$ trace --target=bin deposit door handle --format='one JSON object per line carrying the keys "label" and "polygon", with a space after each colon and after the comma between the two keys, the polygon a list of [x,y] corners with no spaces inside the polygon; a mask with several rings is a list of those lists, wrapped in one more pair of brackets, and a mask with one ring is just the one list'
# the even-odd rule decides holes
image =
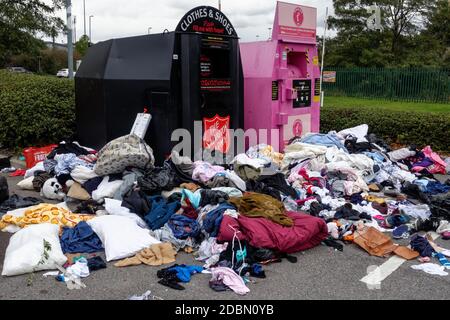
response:
{"label": "bin deposit door handle", "polygon": [[298,100],[298,92],[296,88],[289,87],[284,85],[282,85],[282,101]]}

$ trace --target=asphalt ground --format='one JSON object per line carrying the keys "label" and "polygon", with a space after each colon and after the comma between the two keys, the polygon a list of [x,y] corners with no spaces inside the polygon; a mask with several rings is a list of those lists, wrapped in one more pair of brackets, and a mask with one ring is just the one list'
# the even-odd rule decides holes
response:
{"label": "asphalt ground", "polygon": [[[384,264],[389,258],[372,257],[355,244],[344,245],[343,253],[322,245],[307,251],[295,254],[298,259],[297,263],[291,263],[286,260],[265,266],[266,279],[251,278],[251,282],[247,284],[250,291],[246,296],[239,296],[232,292],[215,292],[208,285],[210,274],[195,274],[189,283],[184,284],[185,290],[178,291],[159,284],[156,272],[166,266],[154,267],[144,265],[121,268],[114,267],[113,262],[107,264],[107,268],[93,272],[82,281],[87,287],[79,290],[69,290],[64,283],[56,281],[54,277],[43,278],[44,271],[36,272],[31,286],[27,286],[28,275],[24,275],[0,278],[0,300],[12,299],[55,300],[124,300],[133,295],[140,295],[150,289],[154,296],[164,299],[183,300],[189,299],[200,300],[309,300],[313,299],[354,300],[406,300],[441,300],[450,298],[450,276],[435,276],[411,269],[411,265],[420,264],[417,260],[405,262],[382,282],[380,289],[370,289],[360,279],[367,275],[367,267]],[[21,177],[8,177],[10,194],[16,193],[23,196],[40,196],[37,192],[18,190],[16,186]],[[11,234],[0,232],[0,263],[3,265],[5,251],[8,245]],[[181,252],[176,256],[176,263],[201,265],[192,255]],[[450,242],[439,238],[435,241],[443,247],[450,249]],[[408,240],[396,241],[396,243],[408,244]]]}

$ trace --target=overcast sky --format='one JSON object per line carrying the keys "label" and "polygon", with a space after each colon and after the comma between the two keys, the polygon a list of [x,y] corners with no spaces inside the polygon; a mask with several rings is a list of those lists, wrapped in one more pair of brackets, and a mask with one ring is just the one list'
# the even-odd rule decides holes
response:
{"label": "overcast sky", "polygon": [[[96,42],[116,38],[146,34],[151,26],[151,33],[161,33],[165,28],[172,32],[185,13],[196,6],[203,5],[218,6],[218,0],[85,0],[86,8],[86,34],[89,34],[89,16],[93,14],[92,23],[92,41]],[[258,34],[260,40],[269,38],[269,29],[273,24],[276,2],[275,0],[222,0],[222,10],[230,20],[242,41],[255,41]],[[285,0],[289,2],[316,7],[318,11],[318,34],[322,36],[326,9],[327,5],[333,14],[332,0]],[[83,0],[72,0],[72,14],[76,16],[76,35],[78,39],[84,33],[83,10]],[[57,14],[66,22],[66,14],[65,9]],[[66,42],[65,36],[61,35],[55,41],[60,42]],[[48,3],[52,0],[44,0]]]}

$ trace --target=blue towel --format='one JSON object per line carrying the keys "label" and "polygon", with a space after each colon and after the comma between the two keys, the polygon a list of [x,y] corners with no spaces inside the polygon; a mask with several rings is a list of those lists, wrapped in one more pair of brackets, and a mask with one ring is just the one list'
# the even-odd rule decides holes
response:
{"label": "blue towel", "polygon": [[424,192],[429,195],[435,195],[441,193],[448,193],[446,192],[450,191],[450,186],[443,184],[439,182],[430,181],[426,186],[426,190]]}
{"label": "blue towel", "polygon": [[181,202],[183,202],[185,198],[188,198],[194,209],[198,209],[200,203],[201,197],[200,189],[195,192],[185,189],[183,189],[182,192],[182,197]]}
{"label": "blue towel", "polygon": [[77,224],[74,228],[64,227],[60,241],[62,249],[64,253],[91,253],[101,251],[103,250],[103,246],[100,239],[86,222],[82,221]]}
{"label": "blue towel", "polygon": [[175,266],[173,267],[168,269],[169,271],[176,270],[176,274],[178,278],[181,282],[189,282],[191,279],[191,275],[196,273],[200,273],[203,271],[203,267],[199,266],[190,265],[186,265],[181,265]]}
{"label": "blue towel", "polygon": [[329,147],[335,146],[340,149],[341,149],[347,153],[348,151],[346,148],[335,134],[330,133],[326,134],[320,134],[316,133],[318,134],[312,134],[308,135],[301,139],[301,142],[304,143]]}
{"label": "blue towel", "polygon": [[161,196],[155,196],[149,197],[149,201],[151,204],[151,208],[149,212],[145,215],[144,219],[148,226],[153,230],[159,229],[167,223],[171,216],[175,214],[176,212],[181,206],[180,202],[178,201],[169,202]]}

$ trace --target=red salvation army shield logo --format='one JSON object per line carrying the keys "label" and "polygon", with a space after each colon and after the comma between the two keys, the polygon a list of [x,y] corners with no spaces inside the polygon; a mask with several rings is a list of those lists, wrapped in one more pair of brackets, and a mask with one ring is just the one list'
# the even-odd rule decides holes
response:
{"label": "red salvation army shield logo", "polygon": [[212,118],[204,118],[203,121],[204,126],[203,147],[206,149],[217,150],[223,153],[227,153],[229,149],[230,141],[229,126],[230,128],[230,116],[225,117],[221,117],[217,114]]}
{"label": "red salvation army shield logo", "polygon": [[302,9],[299,7],[297,7],[294,12],[293,18],[295,23],[297,26],[301,26],[303,23],[304,19],[304,15]]}

